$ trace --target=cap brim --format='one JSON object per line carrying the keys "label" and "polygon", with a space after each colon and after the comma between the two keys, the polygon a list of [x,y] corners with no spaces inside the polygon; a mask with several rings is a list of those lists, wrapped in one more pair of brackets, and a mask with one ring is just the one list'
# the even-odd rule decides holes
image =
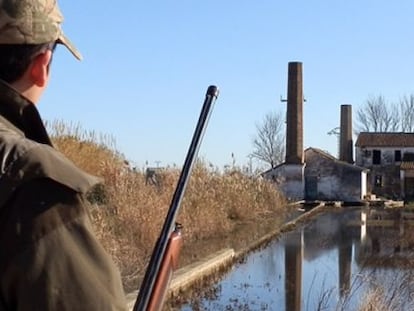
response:
{"label": "cap brim", "polygon": [[82,60],[82,56],[81,54],[71,42],[62,32],[57,40],[57,42],[63,44],[78,60]]}

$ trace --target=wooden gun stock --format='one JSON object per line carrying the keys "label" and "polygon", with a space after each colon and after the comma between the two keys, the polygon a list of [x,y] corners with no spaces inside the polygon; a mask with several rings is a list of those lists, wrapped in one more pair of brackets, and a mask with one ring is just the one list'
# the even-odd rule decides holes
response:
{"label": "wooden gun stock", "polygon": [[172,274],[178,263],[179,252],[181,247],[182,242],[180,230],[180,225],[175,223],[175,219],[178,213],[186,186],[204,133],[214,102],[218,96],[218,88],[215,86],[209,86],[207,90],[205,99],[195,131],[174,193],[168,213],[159,237],[156,243],[135,303],[133,311],[155,311],[161,310]]}
{"label": "wooden gun stock", "polygon": [[168,243],[158,276],[157,277],[154,284],[153,293],[149,300],[148,304],[147,311],[160,311],[163,305],[166,295],[168,288],[168,284],[170,283],[173,273],[178,267],[179,254],[180,254],[183,242],[181,233],[181,229],[177,225],[176,228],[173,232],[168,242]]}

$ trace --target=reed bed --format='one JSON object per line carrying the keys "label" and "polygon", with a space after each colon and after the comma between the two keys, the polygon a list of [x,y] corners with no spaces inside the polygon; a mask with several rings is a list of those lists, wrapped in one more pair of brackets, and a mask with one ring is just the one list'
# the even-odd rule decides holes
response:
{"label": "reed bed", "polygon": [[[350,288],[345,291],[337,301],[337,303],[332,303],[335,299],[335,287],[325,289],[323,285],[317,298],[315,308],[308,304],[305,310],[311,310],[320,311],[324,310],[341,311],[397,311],[414,310],[414,299],[412,294],[414,289],[414,273],[411,269],[411,262],[406,267],[402,266],[400,270],[392,270],[388,271],[381,268],[375,268],[366,274],[364,264],[361,269],[352,282]],[[379,260],[378,264],[380,267],[381,263]]]}
{"label": "reed bed", "polygon": [[358,311],[389,311],[414,310],[414,300],[412,295],[414,287],[414,275],[412,269],[403,270],[387,273],[379,271],[371,273],[372,274],[365,283],[367,289],[364,294],[358,307]]}
{"label": "reed bed", "polygon": [[[180,172],[178,168],[166,168],[156,171],[155,180],[149,178],[145,171],[132,169],[123,155],[116,150],[114,140],[109,136],[86,131],[79,124],[70,124],[60,121],[55,121],[47,125],[54,144],[54,146],[85,171],[103,178],[103,183],[92,190],[88,197],[91,203],[90,211],[96,233],[104,246],[114,259],[120,268],[126,290],[135,288],[143,274],[154,244],[159,234],[172,198]],[[239,223],[258,221],[285,210],[286,203],[283,197],[272,184],[260,178],[255,178],[245,175],[236,165],[231,169],[221,170],[208,164],[200,159],[194,167],[177,220],[184,225],[183,232],[185,239],[185,245],[197,245],[197,241],[229,236]]]}

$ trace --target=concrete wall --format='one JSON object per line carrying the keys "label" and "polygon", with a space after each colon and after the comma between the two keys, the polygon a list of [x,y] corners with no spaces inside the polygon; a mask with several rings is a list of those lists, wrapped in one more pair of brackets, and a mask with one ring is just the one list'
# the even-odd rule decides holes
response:
{"label": "concrete wall", "polygon": [[[366,147],[364,148],[356,147],[356,164],[369,169],[368,178],[368,192],[391,199],[400,199],[405,197],[404,180],[401,175],[400,167],[401,161],[395,161],[395,150],[401,150],[401,159],[403,158],[405,153],[414,153],[414,147],[399,148],[397,147],[376,147]],[[380,150],[381,154],[380,160],[380,164],[373,164],[373,158],[374,150]]]}
{"label": "concrete wall", "polygon": [[[359,202],[364,199],[367,192],[366,172],[361,168],[338,160],[330,155],[313,148],[310,148],[305,151],[305,164],[301,165],[291,164],[282,164],[264,173],[263,177],[267,179],[272,180],[288,199],[293,200],[302,200],[300,199],[334,201]],[[309,197],[310,189],[315,190],[314,196]],[[312,187],[309,186],[312,182]]]}
{"label": "concrete wall", "polygon": [[361,174],[361,199],[364,199],[365,195],[369,194],[368,193],[368,188],[369,190],[368,183],[368,178],[367,173],[366,171],[362,171]]}
{"label": "concrete wall", "polygon": [[282,164],[269,171],[264,173],[263,176],[265,178],[273,181],[289,200],[300,200],[304,198],[304,169],[305,165],[287,164]]}
{"label": "concrete wall", "polygon": [[408,148],[398,148],[392,147],[394,148],[386,147],[366,147],[362,148],[357,146],[355,150],[356,156],[356,165],[369,168],[373,165],[373,150],[381,150],[381,165],[389,165],[398,164],[401,162],[395,162],[394,158],[394,154],[396,150],[401,150],[401,159],[405,153],[414,153],[414,147]]}
{"label": "concrete wall", "polygon": [[317,183],[317,200],[324,200],[341,201],[352,202],[359,202],[366,193],[364,191],[362,181],[363,178],[361,169],[346,163],[337,160],[333,158],[326,157],[315,151],[309,149],[305,151],[305,162],[306,160],[305,177],[308,181],[310,176],[316,177]]}

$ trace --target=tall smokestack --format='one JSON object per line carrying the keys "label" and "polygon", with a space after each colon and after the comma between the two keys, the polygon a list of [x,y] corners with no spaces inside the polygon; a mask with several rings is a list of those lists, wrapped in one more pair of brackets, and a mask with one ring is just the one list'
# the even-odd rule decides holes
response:
{"label": "tall smokestack", "polygon": [[286,155],[285,164],[303,164],[303,94],[302,71],[302,62],[289,62],[288,67],[288,77],[287,120],[286,143]]}
{"label": "tall smokestack", "polygon": [[340,129],[340,142],[339,159],[342,161],[353,164],[354,163],[353,158],[353,151],[352,128],[352,105],[341,105]]}

